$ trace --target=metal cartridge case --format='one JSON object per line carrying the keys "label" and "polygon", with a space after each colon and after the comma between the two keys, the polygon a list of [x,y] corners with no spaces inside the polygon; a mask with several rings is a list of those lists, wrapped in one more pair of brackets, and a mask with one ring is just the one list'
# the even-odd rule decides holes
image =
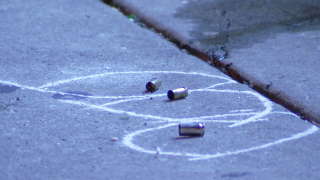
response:
{"label": "metal cartridge case", "polygon": [[161,80],[158,78],[152,78],[154,79],[150,79],[152,80],[146,84],[146,88],[147,90],[152,92],[158,89],[161,85]]}
{"label": "metal cartridge case", "polygon": [[179,88],[174,90],[169,90],[167,94],[168,98],[171,100],[177,99],[184,98],[188,95],[188,91],[185,87],[181,87],[183,88]]}
{"label": "metal cartridge case", "polygon": [[179,126],[179,135],[182,136],[203,136],[205,131],[205,127],[204,123],[194,122],[192,123],[180,123]]}

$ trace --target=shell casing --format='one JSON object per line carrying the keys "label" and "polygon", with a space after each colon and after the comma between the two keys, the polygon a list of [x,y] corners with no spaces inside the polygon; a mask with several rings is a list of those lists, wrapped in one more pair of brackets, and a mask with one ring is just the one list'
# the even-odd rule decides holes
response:
{"label": "shell casing", "polygon": [[205,128],[205,127],[204,123],[192,122],[194,123],[180,123],[179,126],[179,135],[182,136],[204,136]]}
{"label": "shell casing", "polygon": [[146,84],[146,88],[147,90],[152,92],[153,91],[157,90],[161,85],[161,80],[158,78],[152,78],[154,79],[150,79],[152,80],[150,81]]}
{"label": "shell casing", "polygon": [[174,90],[169,90],[167,94],[168,98],[171,100],[177,99],[184,98],[188,95],[188,91],[185,87],[181,87],[183,88],[179,88]]}

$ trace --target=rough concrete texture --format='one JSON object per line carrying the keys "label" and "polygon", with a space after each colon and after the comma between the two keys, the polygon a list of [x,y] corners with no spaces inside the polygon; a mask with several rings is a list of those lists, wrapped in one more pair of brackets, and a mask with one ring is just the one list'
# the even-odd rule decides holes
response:
{"label": "rough concrete texture", "polygon": [[138,0],[134,1],[120,0],[114,0],[113,4],[129,12],[136,14],[147,24],[168,36],[182,48],[186,48],[205,60],[213,60],[212,64],[219,67],[223,71],[239,81],[248,85],[278,103],[316,124],[320,124],[320,112],[317,104],[320,98],[317,88],[319,84],[317,76],[317,70],[320,66],[318,59],[320,55],[319,44],[320,0],[309,1],[287,0],[266,0],[262,1],[246,0],[242,1],[234,0],[192,0],[156,1]]}
{"label": "rough concrete texture", "polygon": [[[247,87],[234,81],[214,68],[180,50],[159,35],[136,25],[116,10],[99,1],[91,0],[49,1],[27,0],[29,1],[5,0],[0,2],[0,36],[1,42],[0,47],[0,179],[27,179],[202,179],[318,179],[320,170],[318,153],[320,146],[317,142],[320,135],[317,127],[305,121]],[[206,126],[205,136],[201,137],[179,137],[177,125],[181,122],[204,122]],[[166,95],[167,91],[184,86],[188,88],[190,94],[184,99],[169,101]],[[154,76],[162,80],[161,88],[153,93],[146,92],[145,85]]]}

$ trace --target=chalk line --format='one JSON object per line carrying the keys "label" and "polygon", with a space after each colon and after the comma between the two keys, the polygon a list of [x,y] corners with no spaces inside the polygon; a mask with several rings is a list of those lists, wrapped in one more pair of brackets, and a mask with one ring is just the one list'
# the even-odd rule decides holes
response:
{"label": "chalk line", "polygon": [[276,145],[289,141],[301,138],[309,135],[314,133],[319,130],[319,128],[313,125],[312,127],[305,131],[294,135],[290,137],[286,138],[280,139],[276,141],[262,145],[246,149],[245,149],[234,151],[223,153],[219,153],[212,155],[205,155],[202,157],[191,158],[188,160],[202,160],[207,159],[220,157],[232,155],[236,155],[242,153],[253,151],[266,148],[272,146]]}
{"label": "chalk line", "polygon": [[149,154],[154,154],[180,156],[188,156],[197,157],[197,156],[201,157],[203,155],[199,154],[191,153],[167,152],[162,152],[164,151],[159,152],[155,150],[147,150],[143,148],[132,143],[134,137],[139,134],[155,130],[157,130],[173,126],[177,125],[179,123],[171,123],[169,124],[153,128],[151,128],[143,130],[139,130],[134,132],[127,135],[123,138],[122,143],[130,148],[135,150],[141,152]]}
{"label": "chalk line", "polygon": [[[89,108],[121,114],[126,114],[130,116],[154,119],[157,122],[162,123],[164,122],[171,123],[166,125],[148,129],[136,131],[125,136],[122,142],[129,147],[138,151],[151,154],[160,154],[178,156],[184,156],[193,157],[188,160],[201,160],[239,154],[265,148],[292,140],[301,138],[313,133],[319,129],[314,126],[304,132],[296,134],[290,137],[277,140],[273,142],[251,148],[234,151],[230,151],[223,153],[218,153],[211,155],[206,154],[206,155],[194,153],[165,152],[158,150],[160,151],[147,150],[137,145],[133,144],[133,138],[139,134],[170,127],[175,125],[179,122],[197,122],[226,123],[234,123],[228,127],[234,127],[257,121],[264,121],[269,119],[263,117],[269,114],[274,113],[292,114],[294,113],[280,112],[272,112],[272,104],[268,99],[257,93],[249,91],[239,91],[226,89],[222,90],[217,90],[212,88],[231,83],[236,83],[235,81],[229,78],[201,73],[195,72],[165,71],[128,71],[126,72],[110,72],[91,75],[71,78],[48,83],[38,87],[25,86],[20,84],[7,81],[0,81],[0,83],[17,86],[23,89],[27,89],[45,93],[51,93],[55,94],[58,93],[64,95],[73,95],[83,97],[99,99],[117,99],[117,101],[106,103],[101,105],[87,104],[87,103],[69,100],[59,100],[62,102],[77,105],[85,106]],[[189,90],[190,93],[195,92],[216,92],[229,93],[246,94],[251,95],[259,99],[265,107],[265,110],[258,112],[252,112],[252,109],[235,110],[228,114],[224,114],[208,116],[204,116],[189,118],[173,118],[150,115],[121,110],[117,110],[112,108],[106,107],[107,106],[133,101],[142,100],[152,97],[162,97],[167,95],[165,94],[157,94],[138,96],[88,96],[49,90],[47,88],[56,86],[71,82],[93,78],[99,78],[110,75],[125,74],[137,74],[141,73],[149,73],[156,74],[160,73],[169,74],[196,75],[226,80],[226,82],[216,84],[203,88]],[[221,118],[232,117],[235,116],[251,116],[243,120],[230,119],[226,120],[216,119],[214,118]],[[240,113],[233,113],[238,112]]]}
{"label": "chalk line", "polygon": [[[151,118],[163,121],[164,122],[189,122],[193,121],[197,122],[201,120],[201,121],[214,122],[223,122],[220,120],[214,120],[216,119],[206,120],[206,119],[211,118],[224,117],[231,116],[235,116],[254,115],[244,120],[233,120],[223,121],[226,122],[234,122],[234,124],[244,125],[245,124],[251,122],[262,121],[262,117],[268,114],[270,110],[269,111],[268,106],[265,111],[253,113],[237,113],[218,115],[209,116],[205,116],[186,118],[171,118],[160,116],[149,115],[141,114],[133,112],[121,110],[117,110],[112,108],[103,108],[106,106],[110,105],[139,100],[144,99],[146,98],[131,98],[133,99],[120,100],[113,102],[108,103],[101,105],[86,104],[86,103],[67,100],[63,100],[62,102],[66,102],[72,104],[81,105],[85,106],[89,108],[93,108],[120,114],[126,114],[137,117],[147,118]],[[207,89],[203,90],[196,90],[199,91],[205,92],[203,91],[214,92],[235,93],[242,94],[242,93],[251,95],[253,94],[249,91],[242,91],[226,90],[222,90]],[[164,95],[160,95],[158,96],[162,96]]]}
{"label": "chalk line", "polygon": [[242,109],[240,110],[233,110],[229,112],[251,112],[255,110],[253,109]]}
{"label": "chalk line", "polygon": [[[266,148],[276,145],[281,144],[288,141],[299,139],[303,137],[307,136],[316,132],[319,128],[315,126],[312,126],[312,127],[303,132],[295,134],[290,137],[280,139],[276,141],[268,143],[262,145],[240,150],[234,151],[228,151],[224,153],[217,153],[212,155],[208,154],[204,154],[179,152],[171,152],[161,151],[160,154],[165,155],[178,156],[182,156],[193,157],[188,159],[191,160],[204,160],[208,159],[221,157],[233,155],[237,155],[239,154]],[[162,126],[158,126],[158,127],[135,131],[135,132],[128,134],[123,138],[122,143],[130,148],[135,150],[139,152],[150,154],[156,154],[160,153],[155,150],[151,150],[145,149],[137,145],[132,142],[135,136],[141,135],[143,133],[149,132],[151,131],[158,130],[178,125],[178,123],[171,123]]]}
{"label": "chalk line", "polygon": [[[107,75],[124,74],[148,73],[166,73],[173,74],[194,75],[198,75],[208,77],[212,77],[227,80],[227,82],[215,84],[208,87],[193,90],[189,90],[189,92],[204,91],[225,92],[242,93],[238,91],[226,90],[220,90],[208,89],[218,86],[223,85],[227,83],[232,83],[236,82],[230,79],[218,76],[194,72],[190,72],[168,71],[130,71],[126,72],[110,72],[98,74],[79,77],[68,79],[58,81],[41,86],[37,88],[28,86],[22,86],[18,84],[6,81],[5,84],[14,84],[18,86],[37,91],[41,92],[58,93],[64,95],[72,95],[81,97],[94,98],[117,99],[123,99],[113,102],[106,103],[101,106],[113,105],[121,103],[133,101],[146,99],[150,97],[162,97],[166,94],[161,94],[146,96],[90,96],[80,95],[72,93],[68,93],[55,91],[50,91],[42,88],[54,86],[66,83],[73,81],[81,80],[91,78],[100,78]],[[170,118],[169,119],[165,117],[161,117],[163,119],[167,120],[167,122],[176,122],[184,120],[182,119],[176,119],[174,120]],[[251,122],[256,120],[263,116],[258,114],[257,116],[247,120],[247,122]],[[128,115],[142,116],[142,114],[138,114],[133,112],[128,112]],[[196,118],[184,119],[186,121],[195,121]],[[148,117],[152,116],[155,119],[159,119],[160,117],[158,116],[147,115]],[[90,108],[96,108],[98,107],[95,105],[86,106]],[[107,108],[112,112],[116,111],[115,109]],[[118,111],[118,113],[127,113],[124,111]],[[230,120],[230,122],[235,122],[237,121]],[[241,125],[241,121],[240,122],[236,123]],[[209,121],[215,121],[214,119]],[[107,111],[106,109],[103,110]],[[253,94],[255,93],[250,93]],[[64,101],[67,102],[69,101]]]}
{"label": "chalk line", "polygon": [[206,92],[210,92],[208,91],[214,92],[231,93],[243,94],[241,93],[252,95],[258,98],[263,104],[266,109],[263,111],[247,119],[229,126],[230,127],[234,127],[246,124],[254,121],[259,118],[261,118],[264,116],[269,115],[272,110],[272,102],[268,100],[268,99],[257,93],[249,91],[243,91],[229,90],[225,90],[207,89],[198,89],[200,90],[195,90],[193,91]]}
{"label": "chalk line", "polygon": [[[174,122],[203,122],[203,121],[207,122],[226,123],[238,123],[242,121],[243,120],[235,120],[231,119],[225,120],[215,119],[211,119],[207,120],[200,117],[188,118],[173,118],[158,116],[153,115],[141,114],[134,112],[121,110],[117,110],[112,108],[107,107],[98,105],[90,104],[82,102],[70,100],[59,100],[62,102],[77,105],[89,107],[91,109],[95,109],[114,113],[121,114],[126,114],[130,116],[143,118],[154,119],[158,121],[159,122],[173,123]],[[225,115],[218,115],[215,117],[231,116],[235,116],[235,114],[231,115],[227,114]],[[266,119],[257,119],[253,121],[263,121]],[[246,114],[240,114],[240,116],[243,115],[248,115]],[[209,116],[204,117],[208,119]],[[211,116],[214,117],[216,116]]]}
{"label": "chalk line", "polygon": [[9,81],[4,81],[0,80],[0,84],[1,83],[8,85],[11,85],[19,87],[22,89],[26,89],[35,91],[45,93],[57,94],[66,95],[71,95],[81,97],[96,99],[117,99],[134,98],[148,98],[152,97],[151,95],[139,96],[93,96],[83,95],[72,93],[63,92],[59,91],[49,90],[37,87],[28,86],[19,84],[18,83],[14,83]]}
{"label": "chalk line", "polygon": [[143,73],[164,74],[174,74],[193,75],[198,75],[208,77],[212,77],[221,79],[226,80],[226,81],[231,83],[235,83],[235,81],[227,77],[223,77],[219,76],[206,74],[202,73],[194,72],[189,72],[171,71],[126,71],[124,72],[109,72],[91,75],[84,76],[71,78],[69,79],[61,80],[53,82],[48,83],[37,88],[46,88],[55,86],[75,81],[83,80],[93,78],[98,78],[103,77],[108,75],[123,74],[139,74]]}

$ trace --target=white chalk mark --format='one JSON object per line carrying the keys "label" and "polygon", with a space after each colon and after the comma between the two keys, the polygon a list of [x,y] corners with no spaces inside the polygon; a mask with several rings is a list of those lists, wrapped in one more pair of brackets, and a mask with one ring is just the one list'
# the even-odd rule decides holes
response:
{"label": "white chalk mark", "polygon": [[[62,102],[77,105],[84,106],[88,108],[96,109],[100,111],[104,111],[121,114],[126,114],[130,116],[139,117],[150,119],[157,123],[171,123],[166,125],[148,129],[136,131],[125,136],[122,142],[129,147],[138,151],[151,154],[156,154],[178,156],[182,156],[193,157],[189,160],[201,160],[239,154],[265,148],[286,142],[292,140],[301,138],[311,134],[319,129],[314,126],[304,132],[296,134],[288,138],[284,138],[270,143],[250,148],[229,152],[203,155],[194,153],[165,152],[159,149],[153,150],[147,150],[133,143],[133,138],[143,133],[170,127],[176,125],[181,122],[200,122],[223,123],[234,123],[228,127],[234,127],[247,124],[247,123],[259,121],[265,121],[269,118],[262,118],[269,114],[277,113],[293,115],[297,117],[295,114],[288,112],[272,112],[272,104],[268,99],[257,93],[249,91],[239,91],[226,89],[220,90],[214,89],[216,87],[232,83],[236,83],[235,81],[229,78],[218,76],[201,73],[193,72],[165,71],[130,71],[126,72],[110,72],[66,79],[48,83],[39,87],[35,87],[20,85],[20,84],[7,81],[0,81],[0,83],[17,86],[23,89],[27,89],[45,93],[68,95],[72,95],[89,98],[98,99],[115,99],[115,101],[99,105],[90,104],[82,102],[69,100],[59,100]],[[47,88],[56,86],[76,81],[84,80],[92,78],[101,78],[109,75],[130,74],[146,74],[144,73],[157,74],[172,74],[195,75],[226,80],[226,82],[215,84],[204,88],[194,89],[189,89],[189,93],[196,92],[211,92],[228,93],[245,94],[253,96],[259,99],[262,103],[265,109],[260,112],[253,112],[255,109],[248,109],[234,110],[227,114],[218,114],[210,116],[204,116],[188,118],[173,118],[150,115],[121,110],[117,110],[105,106],[110,106],[122,103],[126,103],[132,101],[143,100],[152,97],[163,97],[167,94],[158,94],[134,96],[88,96],[70,93],[47,90]],[[233,118],[238,116],[239,120]]]}
{"label": "white chalk mark", "polygon": [[35,91],[45,93],[57,94],[66,95],[72,95],[80,97],[90,98],[97,99],[117,99],[134,98],[148,98],[152,97],[151,95],[147,96],[90,96],[77,94],[64,92],[57,91],[51,90],[47,90],[43,88],[39,88],[35,87],[22,85],[17,83],[13,83],[8,81],[1,81],[0,79],[0,83],[2,83],[8,85],[13,85],[22,88],[22,89],[26,89]]}
{"label": "white chalk mark", "polygon": [[12,85],[10,86],[14,85],[12,86],[22,87],[20,84],[8,81],[6,81],[0,80],[0,83],[8,85]]}
{"label": "white chalk mark", "polygon": [[[135,117],[148,118],[157,120],[159,122],[165,122],[169,123],[176,122],[207,122],[226,123],[238,123],[242,121],[240,120],[231,120],[233,119],[223,120],[216,119],[204,120],[200,118],[202,117],[196,118],[173,118],[158,116],[153,115],[141,114],[133,112],[121,110],[118,110],[111,108],[99,105],[90,104],[82,102],[70,100],[61,100],[59,101],[75,105],[85,106],[91,109],[95,109],[119,114],[126,114]],[[219,117],[222,117],[222,115],[219,115]],[[259,120],[254,120],[257,121],[261,121]]]}
{"label": "white chalk mark", "polygon": [[20,84],[7,81],[4,81],[0,80],[0,84],[1,83],[8,85],[20,87],[22,89],[34,90],[35,91],[42,92],[55,93],[59,93],[56,91],[49,91],[33,87],[29,86],[22,85]]}
{"label": "white chalk mark", "polygon": [[156,148],[156,154],[160,155],[161,151],[161,148],[157,147]]}
{"label": "white chalk mark", "polygon": [[118,110],[102,106],[92,104],[88,104],[83,102],[74,101],[70,100],[59,100],[62,102],[71,104],[75,105],[79,105],[89,107],[94,109],[103,110],[109,112],[120,114],[126,114],[131,116],[138,117],[148,118],[160,120],[162,122],[169,122],[173,120],[172,118],[158,116],[150,115],[140,114],[133,112],[121,110]]}
{"label": "white chalk mark", "polygon": [[[88,96],[62,92],[54,91],[50,91],[41,88],[45,88],[62,84],[78,80],[81,80],[89,78],[100,78],[107,75],[123,74],[146,73],[169,73],[176,74],[195,75],[199,75],[207,77],[220,78],[228,81],[224,83],[219,83],[202,89],[190,90],[191,92],[196,91],[206,91],[206,89],[225,84],[230,83],[236,82],[230,79],[218,76],[194,72],[186,73],[188,72],[166,71],[133,71],[131,72],[111,72],[99,74],[80,77],[63,80],[52,83],[42,86],[38,88],[32,87],[25,87],[25,88],[41,92],[58,93],[64,95],[73,95],[81,97],[94,98],[99,99],[97,98],[114,99],[123,99],[117,101],[106,103],[100,106],[116,105],[116,104],[133,101],[146,99],[152,97],[159,97],[166,96],[166,94],[160,94],[148,96]],[[151,118],[158,119],[158,121],[161,117],[162,121],[171,122],[194,121],[198,117],[190,119],[182,118],[184,119],[175,119],[157,116],[145,115]],[[120,113],[125,113],[125,111],[120,111],[113,109],[109,108],[105,109],[99,109],[96,105],[86,106],[90,108],[95,108],[101,110]],[[228,120],[230,121],[222,120],[216,120],[211,118],[210,120],[205,120],[208,122],[213,121],[218,122],[235,123],[240,121],[238,120]],[[127,113],[137,116],[144,116],[141,114],[133,113],[132,111]],[[214,91],[214,89],[210,89],[210,91]],[[63,101],[66,102],[71,102],[67,101]]]}
{"label": "white chalk mark", "polygon": [[130,99],[127,99],[115,101],[107,103],[100,105],[101,106],[106,106],[115,105],[121,103],[133,101],[140,100],[148,99],[152,97],[152,98],[159,97],[163,97],[168,95],[166,94],[156,94],[154,95],[147,96],[141,97],[134,97],[130,96]]}
{"label": "white chalk mark", "polygon": [[246,116],[255,115],[259,113],[231,113],[229,114],[219,114],[208,116],[204,116],[193,118],[187,118],[188,120],[192,120],[201,119],[199,120],[213,118],[218,118],[234,116]]}
{"label": "white chalk mark", "polygon": [[[268,102],[263,105],[267,108],[265,110],[259,113],[240,113],[228,114],[218,115],[208,116],[189,118],[185,118],[181,119],[177,118],[175,119],[167,120],[167,122],[187,122],[196,121],[200,119],[213,118],[219,117],[236,116],[251,115],[255,115],[243,121],[237,121],[231,120],[228,122],[235,122],[236,125],[243,125],[250,122],[260,121],[262,120],[257,120],[269,113],[272,109],[267,103],[269,103]],[[245,91],[225,90],[205,89],[192,90],[195,92],[217,92],[230,93],[245,94],[257,96],[259,97],[260,95],[249,91]],[[145,99],[148,97],[143,97],[145,98],[136,98],[121,100],[113,102],[110,102],[99,106],[104,106],[113,105],[121,103],[139,100]],[[159,94],[157,97],[165,96],[165,94]],[[214,122],[217,120],[211,120],[210,121]],[[234,126],[234,123],[233,125],[230,126]]]}
{"label": "white chalk mark", "polygon": [[[81,97],[96,99],[125,99],[140,98],[161,97],[167,95],[165,94],[150,95],[130,96],[89,96],[71,93],[62,92],[58,91],[47,90],[46,88],[56,86],[67,83],[75,81],[88,79],[93,78],[101,78],[108,75],[125,74],[132,74],[147,73],[151,73],[158,74],[156,73],[174,74],[195,75],[197,75],[207,77],[216,78],[226,80],[227,82],[215,84],[211,86],[204,88],[198,90],[203,90],[209,88],[216,87],[214,86],[219,86],[230,83],[234,83],[236,82],[231,79],[219,76],[204,74],[205,73],[190,72],[168,71],[129,71],[127,72],[110,72],[92,75],[85,76],[62,80],[50,83],[48,83],[39,87],[36,87],[26,86],[11,82],[7,81],[0,81],[1,82],[5,84],[18,86],[19,87],[40,92],[56,94],[67,95],[72,95],[76,96]],[[189,92],[196,91],[194,90],[189,90]]]}
{"label": "white chalk mark", "polygon": [[236,155],[242,153],[258,150],[266,148],[283,143],[289,141],[301,138],[307,136],[316,132],[319,128],[315,126],[312,126],[312,127],[305,131],[294,135],[290,137],[286,138],[280,139],[276,141],[262,145],[246,149],[239,150],[235,151],[231,151],[224,153],[219,153],[212,155],[203,155],[203,157],[190,158],[189,160],[202,160],[207,159],[220,157],[232,155]]}
{"label": "white chalk mark", "polygon": [[265,110],[260,113],[245,120],[238,123],[236,123],[232,125],[228,126],[230,127],[234,127],[246,124],[250,122],[255,121],[255,119],[262,118],[264,116],[269,115],[272,110],[272,105],[271,101],[270,101],[266,98],[259,94],[248,91],[243,92],[249,94],[250,94],[257,97],[264,105],[266,108]]}
{"label": "white chalk mark", "polygon": [[299,116],[291,112],[275,111],[274,111],[270,113],[279,114],[284,114],[291,115],[296,117],[300,117]]}
{"label": "white chalk mark", "polygon": [[[198,122],[200,121],[213,122],[230,123],[239,124],[243,125],[250,122],[261,121],[261,117],[265,116],[264,115],[260,115],[266,111],[264,111],[260,113],[249,113],[227,114],[220,115],[206,116],[201,117],[185,118],[170,118],[166,117],[149,115],[141,114],[137,114],[137,113],[120,110],[118,110],[110,108],[102,108],[107,105],[112,105],[120,103],[134,101],[139,100],[145,98],[141,98],[137,99],[133,98],[133,99],[120,100],[115,102],[108,103],[101,105],[95,105],[82,103],[75,101],[67,101],[65,100],[61,102],[65,102],[72,103],[74,104],[87,106],[89,108],[93,108],[121,114],[126,113],[129,115],[135,116],[136,117],[151,118],[155,119],[160,120],[163,122],[191,122],[193,121]],[[243,116],[245,115],[253,115],[254,118],[250,118],[243,120],[217,120],[213,119],[205,120],[208,118],[226,117],[231,116]],[[204,90],[196,90],[198,91],[221,92],[234,93],[238,93],[251,94],[251,92],[249,91],[241,91],[225,90],[221,90],[208,89]],[[243,121],[246,123],[242,123]],[[158,95],[161,96],[163,95]]]}
{"label": "white chalk mark", "polygon": [[174,119],[170,121],[167,122],[182,122],[186,123],[191,122],[207,122],[205,123],[209,122],[224,123],[238,123],[242,121],[240,120],[236,120],[230,119],[226,120],[214,119],[207,119],[203,120],[195,118],[193,119]]}
{"label": "white chalk mark", "polygon": [[37,88],[44,88],[56,86],[67,83],[75,81],[83,80],[93,78],[100,78],[108,75],[125,74],[142,74],[146,73],[159,74],[159,73],[164,74],[174,74],[193,75],[198,75],[208,77],[217,78],[225,80],[228,82],[236,82],[229,78],[213,75],[203,74],[205,73],[192,72],[188,72],[170,71],[128,71],[126,72],[110,72],[92,75],[85,76],[72,78],[63,80],[61,80],[54,82],[48,83]]}
{"label": "white chalk mark", "polygon": [[237,112],[239,112],[237,113],[242,112],[251,112],[255,110],[253,109],[244,109],[240,110],[233,110],[228,112],[234,112],[232,113]]}
{"label": "white chalk mark", "polygon": [[[245,149],[241,149],[236,151],[228,151],[224,153],[217,153],[212,155],[208,154],[187,153],[173,152],[169,152],[161,151],[161,154],[164,155],[178,156],[182,156],[193,157],[188,160],[204,160],[208,159],[221,157],[233,155],[237,155],[239,154],[266,148],[283,143],[289,141],[298,139],[307,136],[316,132],[319,128],[315,126],[313,126],[307,130],[303,132],[292,135],[291,137],[279,139],[279,140],[261,145]],[[178,123],[171,123],[169,124],[153,128],[151,128],[143,130],[139,130],[129,134],[124,137],[122,141],[124,145],[128,146],[128,147],[137,151],[150,154],[154,154],[158,152],[157,151],[149,150],[143,148],[133,143],[133,141],[134,137],[150,131],[158,130],[178,125]]]}
{"label": "white chalk mark", "polygon": [[[151,154],[157,154],[157,151],[155,150],[147,150],[137,145],[132,142],[134,137],[142,133],[144,133],[155,130],[159,130],[165,128],[166,128],[177,125],[177,123],[171,123],[169,124],[153,128],[151,128],[143,130],[139,130],[134,132],[127,135],[123,138],[122,143],[130,148],[140,152]],[[202,156],[201,154],[187,153],[182,153],[176,152],[178,153],[171,152],[167,152],[161,151],[161,155],[165,155],[182,156],[189,156],[193,157]]]}
{"label": "white chalk mark", "polygon": [[212,89],[217,87],[220,86],[233,83],[237,83],[234,81],[227,81],[229,82],[215,84],[206,88],[203,89]]}
{"label": "white chalk mark", "polygon": [[249,91],[244,91],[228,90],[224,90],[206,89],[199,89],[193,91],[203,92],[210,91],[214,92],[229,93],[246,94],[251,95],[258,98],[263,104],[266,109],[263,111],[247,119],[229,126],[230,127],[234,127],[247,124],[248,123],[252,122],[259,118],[261,118],[264,116],[269,115],[272,110],[272,103],[268,99],[257,93]]}

